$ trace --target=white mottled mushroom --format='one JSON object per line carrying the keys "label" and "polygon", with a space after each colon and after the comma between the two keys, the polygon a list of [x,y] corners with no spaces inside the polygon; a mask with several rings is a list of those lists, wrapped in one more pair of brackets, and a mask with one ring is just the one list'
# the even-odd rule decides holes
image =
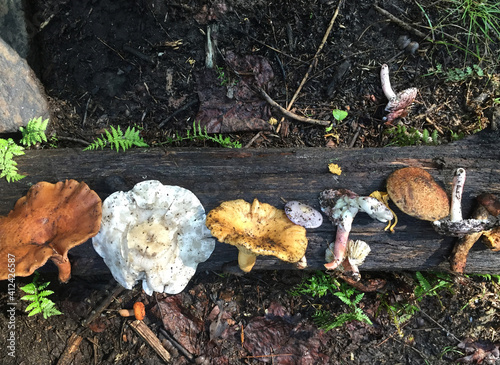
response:
{"label": "white mottled mushroom", "polygon": [[330,189],[320,193],[319,201],[322,210],[337,227],[336,238],[333,249],[333,259],[324,265],[326,268],[332,270],[338,267],[344,260],[347,247],[348,239],[354,217],[360,210],[370,215],[370,217],[378,220],[382,222],[386,222],[393,219],[393,214],[383,203],[372,197],[364,196],[359,196],[351,190],[345,189],[340,189],[336,190]]}
{"label": "white mottled mushroom", "polygon": [[181,292],[195,273],[198,263],[207,261],[215,247],[215,242],[205,224],[205,210],[196,196],[190,191],[181,187],[164,185],[154,179],[138,183],[128,192],[115,192],[104,201],[101,229],[93,239],[94,248],[103,259],[116,280],[127,289],[131,289],[138,281],[143,280],[143,289],[148,295],[152,295],[153,291],[174,294]]}
{"label": "white mottled mushroom", "polygon": [[383,119],[387,121],[386,123],[392,123],[392,121],[400,117],[403,117],[407,115],[407,109],[413,102],[416,97],[418,90],[417,88],[409,88],[402,91],[396,94],[393,90],[391,86],[389,75],[389,66],[385,63],[381,68],[380,76],[381,78],[382,89],[385,95],[388,100],[388,104],[386,106],[385,111],[390,113]]}
{"label": "white mottled mushroom", "polygon": [[289,201],[284,207],[285,214],[292,222],[305,228],[316,228],[320,226],[323,222],[323,218],[320,212],[308,205],[297,201]]}
{"label": "white mottled mushroom", "polygon": [[450,236],[455,236],[460,237],[470,233],[481,232],[491,228],[492,224],[486,219],[463,219],[462,214],[461,203],[463,190],[466,178],[466,170],[462,168],[456,169],[453,181],[453,187],[452,191],[450,213],[449,217],[434,221],[433,224],[434,229],[440,234]]}

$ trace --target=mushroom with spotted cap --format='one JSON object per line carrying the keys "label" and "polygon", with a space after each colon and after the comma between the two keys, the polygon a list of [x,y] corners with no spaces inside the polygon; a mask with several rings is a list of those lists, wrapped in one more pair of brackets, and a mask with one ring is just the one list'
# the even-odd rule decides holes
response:
{"label": "mushroom with spotted cap", "polygon": [[360,211],[367,213],[371,218],[376,219],[382,222],[386,222],[393,219],[393,214],[384,204],[375,198],[367,196],[359,196],[351,190],[345,189],[339,189],[337,190],[329,189],[320,193],[319,201],[322,210],[337,227],[336,238],[333,249],[333,259],[324,266],[332,270],[338,267],[345,259],[349,235],[355,215]]}
{"label": "mushroom with spotted cap", "polygon": [[117,281],[127,289],[132,289],[136,282],[141,281],[144,291],[151,296],[153,291],[174,294],[181,292],[195,273],[198,263],[207,261],[215,247],[215,241],[205,226],[205,211],[199,199],[190,191],[182,187],[165,185],[155,179],[138,183],[128,192],[119,191],[110,195],[103,203],[103,216],[101,230],[93,239],[94,248],[104,261]]}

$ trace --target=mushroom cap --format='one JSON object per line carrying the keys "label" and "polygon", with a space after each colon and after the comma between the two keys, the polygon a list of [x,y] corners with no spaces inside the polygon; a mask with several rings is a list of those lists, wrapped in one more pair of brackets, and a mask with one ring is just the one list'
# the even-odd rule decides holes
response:
{"label": "mushroom cap", "polygon": [[477,197],[478,203],[485,207],[489,214],[493,215],[494,216],[499,216],[500,214],[500,202],[497,197],[492,194],[488,193],[483,193]]}
{"label": "mushroom cap", "polygon": [[489,248],[494,251],[500,251],[500,227],[496,227],[492,229],[493,230],[483,232],[482,240],[488,247]]}
{"label": "mushroom cap", "polygon": [[155,179],[137,183],[133,189],[127,192],[118,191],[110,195],[103,203],[103,214],[101,230],[93,239],[94,248],[103,259],[117,282],[127,289],[132,289],[136,282],[142,280],[143,288],[148,295],[152,295],[153,291],[176,294],[182,291],[195,273],[198,263],[208,260],[215,247],[215,241],[205,226],[205,210],[196,196],[190,191],[181,187],[165,185]]}
{"label": "mushroom cap", "polygon": [[[358,195],[352,191],[347,189],[328,189],[321,192],[319,198],[321,209],[327,216],[331,222],[337,225],[342,225],[345,220],[346,216],[350,216],[354,217],[357,213],[359,209],[359,205],[357,201]],[[350,227],[347,227],[350,231]]]}
{"label": "mushroom cap", "polygon": [[[250,255],[272,255],[284,261],[293,263],[300,261],[305,254],[307,246],[306,229],[290,221],[284,211],[265,203],[261,203],[255,198],[252,204],[241,199],[223,202],[207,214],[206,224],[214,237],[221,242],[236,246],[242,253]],[[240,267],[245,271],[251,271],[243,268],[240,261]]]}
{"label": "mushroom cap", "polygon": [[290,201],[286,203],[284,209],[285,213],[290,220],[294,223],[307,228],[316,228],[322,225],[323,221],[323,218],[320,212],[308,205],[297,201]]}
{"label": "mushroom cap", "polygon": [[64,282],[68,281],[71,275],[71,268],[67,255],[68,251],[73,247],[83,243],[96,234],[99,230],[101,219],[101,198],[84,183],[73,180],[55,183],[40,182],[32,186],[26,195],[17,201],[12,211],[6,217],[0,217],[0,281],[9,278],[8,265],[9,257],[15,257],[15,276],[29,276],[38,268],[44,265],[49,258],[59,267],[59,281]]}
{"label": "mushroom cap", "polygon": [[387,191],[391,199],[402,212],[419,219],[430,221],[436,221],[447,217],[450,213],[450,203],[447,194],[444,189],[439,186],[429,173],[421,168],[415,167],[406,167],[395,171],[387,178]]}
{"label": "mushroom cap", "polygon": [[418,92],[418,88],[408,88],[396,94],[395,98],[391,98],[385,108],[385,111],[392,113],[401,110],[406,110],[413,102]]}
{"label": "mushroom cap", "polygon": [[433,227],[439,234],[447,236],[461,237],[467,234],[481,232],[489,228],[490,224],[489,220],[469,219],[457,221],[452,221],[448,218],[447,218],[432,222]]}
{"label": "mushroom cap", "polygon": [[138,320],[143,320],[145,316],[145,307],[144,303],[140,302],[137,302],[133,304],[134,315],[137,321]]}

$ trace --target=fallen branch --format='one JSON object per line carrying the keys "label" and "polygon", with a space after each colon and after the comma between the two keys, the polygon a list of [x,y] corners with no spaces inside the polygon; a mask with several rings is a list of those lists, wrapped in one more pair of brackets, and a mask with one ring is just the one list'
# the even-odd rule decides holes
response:
{"label": "fallen branch", "polygon": [[170,361],[171,357],[170,353],[165,349],[158,338],[143,321],[135,320],[129,324],[132,329],[145,341],[149,344],[160,357],[167,363]]}
{"label": "fallen branch", "polygon": [[259,92],[270,105],[280,110],[281,113],[288,117],[302,122],[319,125],[325,126],[329,126],[332,122],[325,120],[319,120],[307,117],[303,117],[291,112],[280,105],[276,102],[262,89],[258,88]]}

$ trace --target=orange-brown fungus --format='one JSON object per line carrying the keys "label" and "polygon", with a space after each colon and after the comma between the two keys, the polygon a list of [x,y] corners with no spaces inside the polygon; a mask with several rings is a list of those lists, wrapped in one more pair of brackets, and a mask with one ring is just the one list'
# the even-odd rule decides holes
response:
{"label": "orange-brown fungus", "polygon": [[450,203],[446,192],[439,186],[428,172],[420,168],[414,167],[407,167],[395,171],[387,178],[387,191],[391,199],[401,211],[409,215],[423,220],[434,221],[444,218],[450,214]]}
{"label": "orange-brown fungus", "polygon": [[40,182],[32,186],[26,195],[17,201],[12,211],[6,216],[0,218],[0,281],[9,278],[8,265],[9,258],[15,259],[15,276],[29,276],[38,268],[44,265],[48,259],[52,260],[59,269],[59,280],[66,283],[71,275],[71,267],[67,255],[69,249],[86,241],[98,233],[101,220],[101,198],[84,183],[73,180],[55,183]]}

